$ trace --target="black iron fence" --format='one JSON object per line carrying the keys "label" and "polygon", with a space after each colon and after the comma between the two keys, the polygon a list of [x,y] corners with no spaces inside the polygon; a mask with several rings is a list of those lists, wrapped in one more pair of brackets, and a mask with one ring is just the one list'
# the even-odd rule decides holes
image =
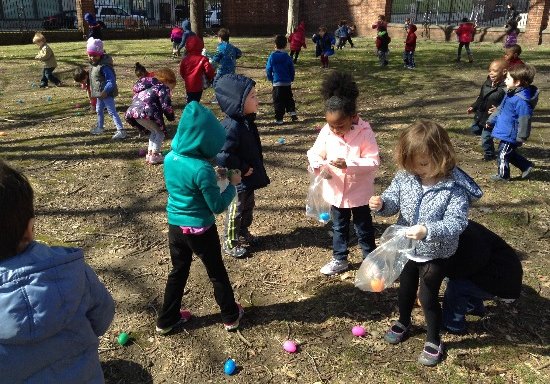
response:
{"label": "black iron fence", "polygon": [[[96,19],[106,28],[117,29],[140,28],[154,28],[169,27],[180,23],[190,15],[189,0],[96,0],[95,5]],[[0,30],[73,30],[77,28],[77,22],[75,0],[0,0]],[[204,28],[215,28],[222,25],[221,0],[205,0],[205,7]]]}
{"label": "black iron fence", "polygon": [[[403,23],[406,18],[410,18],[413,23],[421,25],[429,25],[433,24],[444,25],[458,25],[464,17],[475,23],[478,27],[503,27],[511,14],[506,5],[511,1],[507,0],[464,0],[393,0],[392,4],[390,21],[393,23]],[[511,2],[518,14],[517,18],[519,27],[524,28],[527,21],[527,14],[529,7],[529,0],[516,0]]]}

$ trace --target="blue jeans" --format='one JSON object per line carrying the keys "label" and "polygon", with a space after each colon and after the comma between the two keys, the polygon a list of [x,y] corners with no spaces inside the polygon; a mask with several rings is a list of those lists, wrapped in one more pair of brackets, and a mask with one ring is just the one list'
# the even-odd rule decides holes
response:
{"label": "blue jeans", "polygon": [[508,179],[510,178],[510,164],[511,164],[520,169],[521,172],[525,172],[528,168],[533,166],[533,163],[528,160],[517,152],[518,145],[503,141],[500,141],[498,149],[498,155],[497,159],[498,169],[498,174],[501,178]]}
{"label": "blue jeans", "polygon": [[104,126],[104,109],[107,108],[108,113],[112,118],[115,124],[117,130],[124,130],[122,122],[116,110],[114,97],[108,97],[103,99],[97,97],[96,111],[98,119],[97,124],[98,127],[103,128]]}
{"label": "blue jeans", "polygon": [[414,54],[414,51],[404,51],[403,54],[403,59],[406,66],[415,68]]}
{"label": "blue jeans", "polygon": [[349,228],[352,214],[354,228],[358,238],[358,242],[363,254],[363,259],[376,248],[374,234],[374,229],[372,223],[371,211],[368,205],[352,208],[338,208],[332,205],[331,210],[333,221],[333,258],[337,260],[346,260],[349,253],[348,249],[349,233]]}
{"label": "blue jeans", "polygon": [[484,157],[487,159],[495,157],[495,151],[494,142],[492,136],[492,131],[480,126],[476,123],[473,123],[470,129],[472,133],[476,135],[481,136],[481,146],[484,153]]}
{"label": "blue jeans", "polygon": [[485,311],[483,300],[493,299],[495,296],[483,290],[469,280],[463,279],[449,279],[443,301],[443,323],[444,327],[454,332],[460,333],[466,331],[466,322],[465,315],[469,313],[483,314]]}
{"label": "blue jeans", "polygon": [[53,68],[43,68],[43,74],[40,85],[42,86],[46,86],[48,85],[48,81],[50,81],[56,85],[60,84],[60,80],[54,75],[53,74],[55,67]]}

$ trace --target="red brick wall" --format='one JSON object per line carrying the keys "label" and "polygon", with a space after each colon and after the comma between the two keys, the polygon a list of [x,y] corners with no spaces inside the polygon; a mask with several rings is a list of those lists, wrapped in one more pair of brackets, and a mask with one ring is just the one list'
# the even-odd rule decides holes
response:
{"label": "red brick wall", "polygon": [[[301,0],[299,19],[305,21],[308,34],[315,32],[320,25],[325,25],[330,31],[334,31],[340,19],[346,19],[357,26],[357,34],[361,36],[375,36],[375,31],[370,26],[376,22],[378,14],[385,14],[388,19],[390,18],[391,5],[392,0]],[[224,25],[231,30],[232,35],[272,35],[286,32],[288,1],[242,0],[222,0],[222,6]],[[541,31],[547,28],[550,9],[550,0],[531,0],[526,31],[521,37],[521,42],[528,44],[541,44]],[[446,26],[433,26],[431,38],[435,40],[445,40],[453,37]],[[502,32],[498,29],[486,30],[484,41],[498,41]]]}

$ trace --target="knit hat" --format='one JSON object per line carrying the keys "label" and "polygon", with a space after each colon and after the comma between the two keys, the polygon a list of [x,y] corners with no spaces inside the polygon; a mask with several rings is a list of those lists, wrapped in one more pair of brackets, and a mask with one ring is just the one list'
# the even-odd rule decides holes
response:
{"label": "knit hat", "polygon": [[100,56],[104,54],[103,45],[103,44],[102,40],[93,38],[94,37],[90,37],[87,42],[87,47],[86,47],[88,55],[95,55]]}

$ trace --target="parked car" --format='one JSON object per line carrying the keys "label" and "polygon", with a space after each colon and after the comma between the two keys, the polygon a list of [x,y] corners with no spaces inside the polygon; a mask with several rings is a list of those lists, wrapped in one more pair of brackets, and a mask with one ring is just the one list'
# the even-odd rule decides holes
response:
{"label": "parked car", "polygon": [[51,16],[44,17],[42,25],[44,29],[48,30],[61,29],[77,29],[77,18],[75,10],[67,10]]}
{"label": "parked car", "polygon": [[213,28],[217,28],[221,26],[221,11],[219,10],[206,10],[205,13],[205,23],[206,27]]}
{"label": "parked car", "polygon": [[95,12],[96,20],[106,28],[141,28],[149,25],[149,21],[144,16],[131,14],[122,8],[117,6],[112,6],[95,6]]}

